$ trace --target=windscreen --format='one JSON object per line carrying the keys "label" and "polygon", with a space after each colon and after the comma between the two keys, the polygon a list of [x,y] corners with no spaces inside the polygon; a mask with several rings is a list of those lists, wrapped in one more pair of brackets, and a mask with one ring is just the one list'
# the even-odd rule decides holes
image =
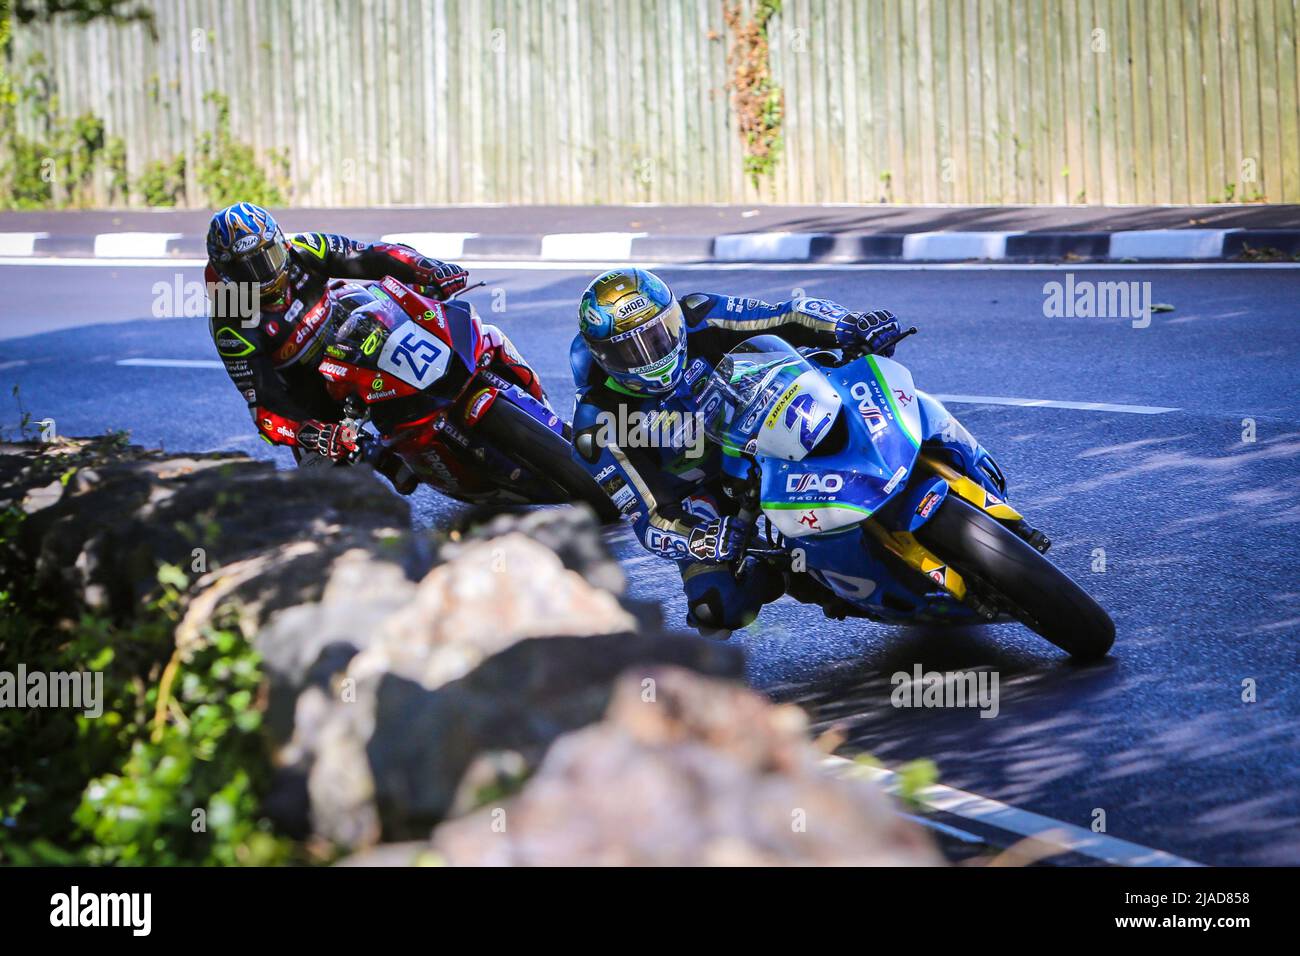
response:
{"label": "windscreen", "polygon": [[725,355],[717,365],[700,399],[706,434],[724,446],[744,450],[765,420],[777,410],[774,406],[790,393],[799,377],[815,368],[784,340],[772,335],[763,335],[751,338]]}

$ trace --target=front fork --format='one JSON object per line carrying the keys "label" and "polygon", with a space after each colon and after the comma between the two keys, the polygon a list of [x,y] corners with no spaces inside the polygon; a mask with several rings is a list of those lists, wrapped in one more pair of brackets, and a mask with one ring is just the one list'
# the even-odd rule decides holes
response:
{"label": "front fork", "polygon": [[999,521],[1041,553],[1050,548],[1050,541],[1044,533],[1030,526],[1019,512],[991,490],[931,455],[921,454],[918,459],[908,488],[889,510],[888,525],[874,519],[864,522],[865,530],[883,547],[910,567],[920,572],[953,597],[968,604],[980,615],[991,620],[996,614],[996,610],[970,591],[962,575],[922,545],[914,533],[932,517],[949,494],[954,494]]}

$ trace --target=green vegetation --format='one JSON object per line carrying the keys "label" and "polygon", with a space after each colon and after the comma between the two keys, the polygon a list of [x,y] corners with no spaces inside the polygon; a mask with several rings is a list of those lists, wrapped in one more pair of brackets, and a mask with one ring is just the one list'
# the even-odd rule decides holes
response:
{"label": "green vegetation", "polygon": [[205,189],[210,204],[219,207],[241,200],[265,206],[282,205],[286,200],[281,186],[287,186],[289,167],[287,151],[272,151],[269,157],[274,171],[269,175],[258,163],[253,148],[234,138],[230,130],[230,110],[228,98],[219,93],[210,91],[204,99],[217,109],[213,132],[205,133],[199,138],[197,179]]}
{"label": "green vegetation", "polygon": [[[60,115],[58,99],[44,57],[36,53],[26,63],[27,80],[20,86],[15,86],[6,69],[0,84],[0,109],[5,120],[4,163],[0,168],[0,178],[8,187],[7,206],[20,209],[87,206],[94,201],[96,175],[102,171],[110,203],[126,198],[127,188],[125,144],[119,137],[107,137],[103,121],[89,112],[69,120]],[[17,121],[21,109],[28,110],[41,132],[39,138],[29,138],[16,131]],[[0,21],[0,56],[8,64],[7,36]]]}
{"label": "green vegetation", "polygon": [[157,160],[148,163],[136,183],[136,188],[144,204],[151,207],[164,207],[178,205],[184,193],[186,164],[184,156],[176,156],[171,161]]}
{"label": "green vegetation", "polygon": [[[148,163],[134,183],[128,179],[125,141],[107,134],[103,120],[89,111],[69,120],[61,114],[58,92],[42,55],[36,53],[25,62],[21,86],[12,73],[12,0],[0,0],[0,209],[84,208],[104,200],[110,205],[127,205],[134,199],[148,206],[175,206],[185,199],[186,161],[184,154]],[[271,151],[265,167],[253,149],[232,134],[229,102],[224,96],[211,92],[205,100],[216,109],[212,131],[201,134],[194,145],[197,158],[196,178],[209,204],[221,206],[240,199],[267,205],[284,204],[290,175],[287,151]],[[137,19],[125,5],[104,0],[98,3],[76,4],[49,0],[48,6],[81,18],[75,7],[120,20]],[[26,116],[38,133],[25,136],[17,130],[20,116]],[[30,4],[18,10],[32,9],[43,4]]]}
{"label": "green vegetation", "polygon": [[13,3],[13,15],[21,24],[36,20],[48,20],[56,16],[65,16],[79,23],[86,23],[96,19],[105,18],[121,22],[136,21],[152,24],[153,16],[151,11],[135,0],[5,0],[6,5]]}
{"label": "green vegetation", "polygon": [[[0,807],[0,864],[271,864],[303,860],[297,845],[275,834],[258,810],[271,773],[262,724],[260,658],[236,632],[216,628],[191,659],[182,660],[174,650],[172,635],[187,577],[176,567],[163,566],[148,606],[129,622],[86,613],[69,620],[64,602],[33,584],[29,556],[19,545],[27,517],[19,508],[0,510],[0,659],[11,672],[21,663],[28,672],[88,672],[102,676],[102,714],[95,718],[73,709],[0,707]],[[38,478],[69,482],[80,468],[95,464],[91,452],[41,458],[33,467],[46,472]],[[99,450],[121,441],[112,435]]]}
{"label": "green vegetation", "polygon": [[740,4],[727,4],[724,8],[724,18],[733,35],[733,42],[728,54],[728,64],[732,72],[733,100],[740,130],[746,145],[744,169],[757,189],[761,178],[773,174],[783,147],[782,126],[784,107],[784,92],[772,80],[769,55],[768,23],[781,10],[781,0],[758,0],[751,18],[744,20]]}
{"label": "green vegetation", "polygon": [[[926,812],[926,807],[922,798],[923,792],[928,788],[938,783],[939,777],[937,765],[927,758],[920,758],[908,762],[896,768],[896,786],[893,793],[911,812],[918,813]],[[882,763],[871,755],[861,754],[854,758],[854,762],[860,767],[878,769],[883,767]]]}

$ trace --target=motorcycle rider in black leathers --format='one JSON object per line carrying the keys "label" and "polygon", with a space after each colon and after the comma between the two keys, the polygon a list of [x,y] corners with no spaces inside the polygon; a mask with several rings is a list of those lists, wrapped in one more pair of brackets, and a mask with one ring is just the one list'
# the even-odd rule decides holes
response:
{"label": "motorcycle rider in black leathers", "polygon": [[[250,203],[236,203],[213,215],[207,237],[208,264],[204,276],[212,297],[211,332],[226,370],[246,400],[260,434],[268,442],[292,447],[300,465],[354,461],[360,454],[357,434],[343,422],[343,410],[329,396],[316,366],[331,329],[332,309],[326,286],[331,278],[380,279],[389,275],[427,295],[442,300],[464,288],[468,272],[459,266],[426,257],[408,246],[386,243],[367,244],[337,234],[301,233],[286,238],[269,211]],[[415,477],[398,459],[381,455],[374,466],[407,495],[416,487]]]}
{"label": "motorcycle rider in black leathers", "polygon": [[[784,580],[762,564],[753,564],[739,583],[730,565],[749,529],[740,526],[722,483],[721,452],[689,426],[696,399],[722,356],[748,338],[764,333],[775,334],[797,347],[858,348],[888,357],[900,335],[899,324],[890,311],[854,312],[830,300],[803,297],[779,303],[707,293],[691,293],[677,299],[659,277],[643,269],[619,269],[599,275],[585,290],[579,306],[579,330],[569,353],[577,392],[573,421],[575,454],[629,520],[644,547],[679,564],[688,603],[688,622],[703,631],[730,631],[750,623],[762,605],[786,594],[820,603],[833,596],[804,573]],[[652,436],[681,436],[666,442],[646,440]]]}

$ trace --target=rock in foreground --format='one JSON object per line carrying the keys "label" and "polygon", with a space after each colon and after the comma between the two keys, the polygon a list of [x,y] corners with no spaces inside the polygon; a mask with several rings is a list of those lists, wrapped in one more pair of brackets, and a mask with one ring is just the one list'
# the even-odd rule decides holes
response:
{"label": "rock in foreground", "polygon": [[942,862],[927,835],[892,810],[887,799],[870,783],[828,777],[819,767],[821,755],[809,742],[802,712],[790,706],[776,706],[750,691],[670,668],[644,676],[628,674],[618,684],[604,721],[558,739],[535,775],[518,796],[438,827],[432,847],[442,860],[453,865],[936,865]]}
{"label": "rock in foreground", "polygon": [[[589,512],[557,507],[502,517],[449,536],[410,530],[408,508],[364,467],[285,472],[238,455],[168,455],[109,438],[0,446],[0,501],[15,531],[0,550],[5,572],[31,582],[35,613],[53,613],[69,629],[84,612],[102,616],[108,641],[153,614],[165,580],[180,673],[217,631],[235,632],[257,650],[265,689],[258,726],[275,771],[264,811],[284,833],[357,851],[350,863],[438,860],[455,864],[931,864],[939,861],[926,836],[891,811],[887,799],[870,785],[824,776],[800,710],[775,706],[744,688],[741,648],[662,630],[655,608],[624,600],[624,579]],[[157,681],[163,660],[139,675],[141,688]],[[677,588],[677,575],[665,564],[664,588]]]}

